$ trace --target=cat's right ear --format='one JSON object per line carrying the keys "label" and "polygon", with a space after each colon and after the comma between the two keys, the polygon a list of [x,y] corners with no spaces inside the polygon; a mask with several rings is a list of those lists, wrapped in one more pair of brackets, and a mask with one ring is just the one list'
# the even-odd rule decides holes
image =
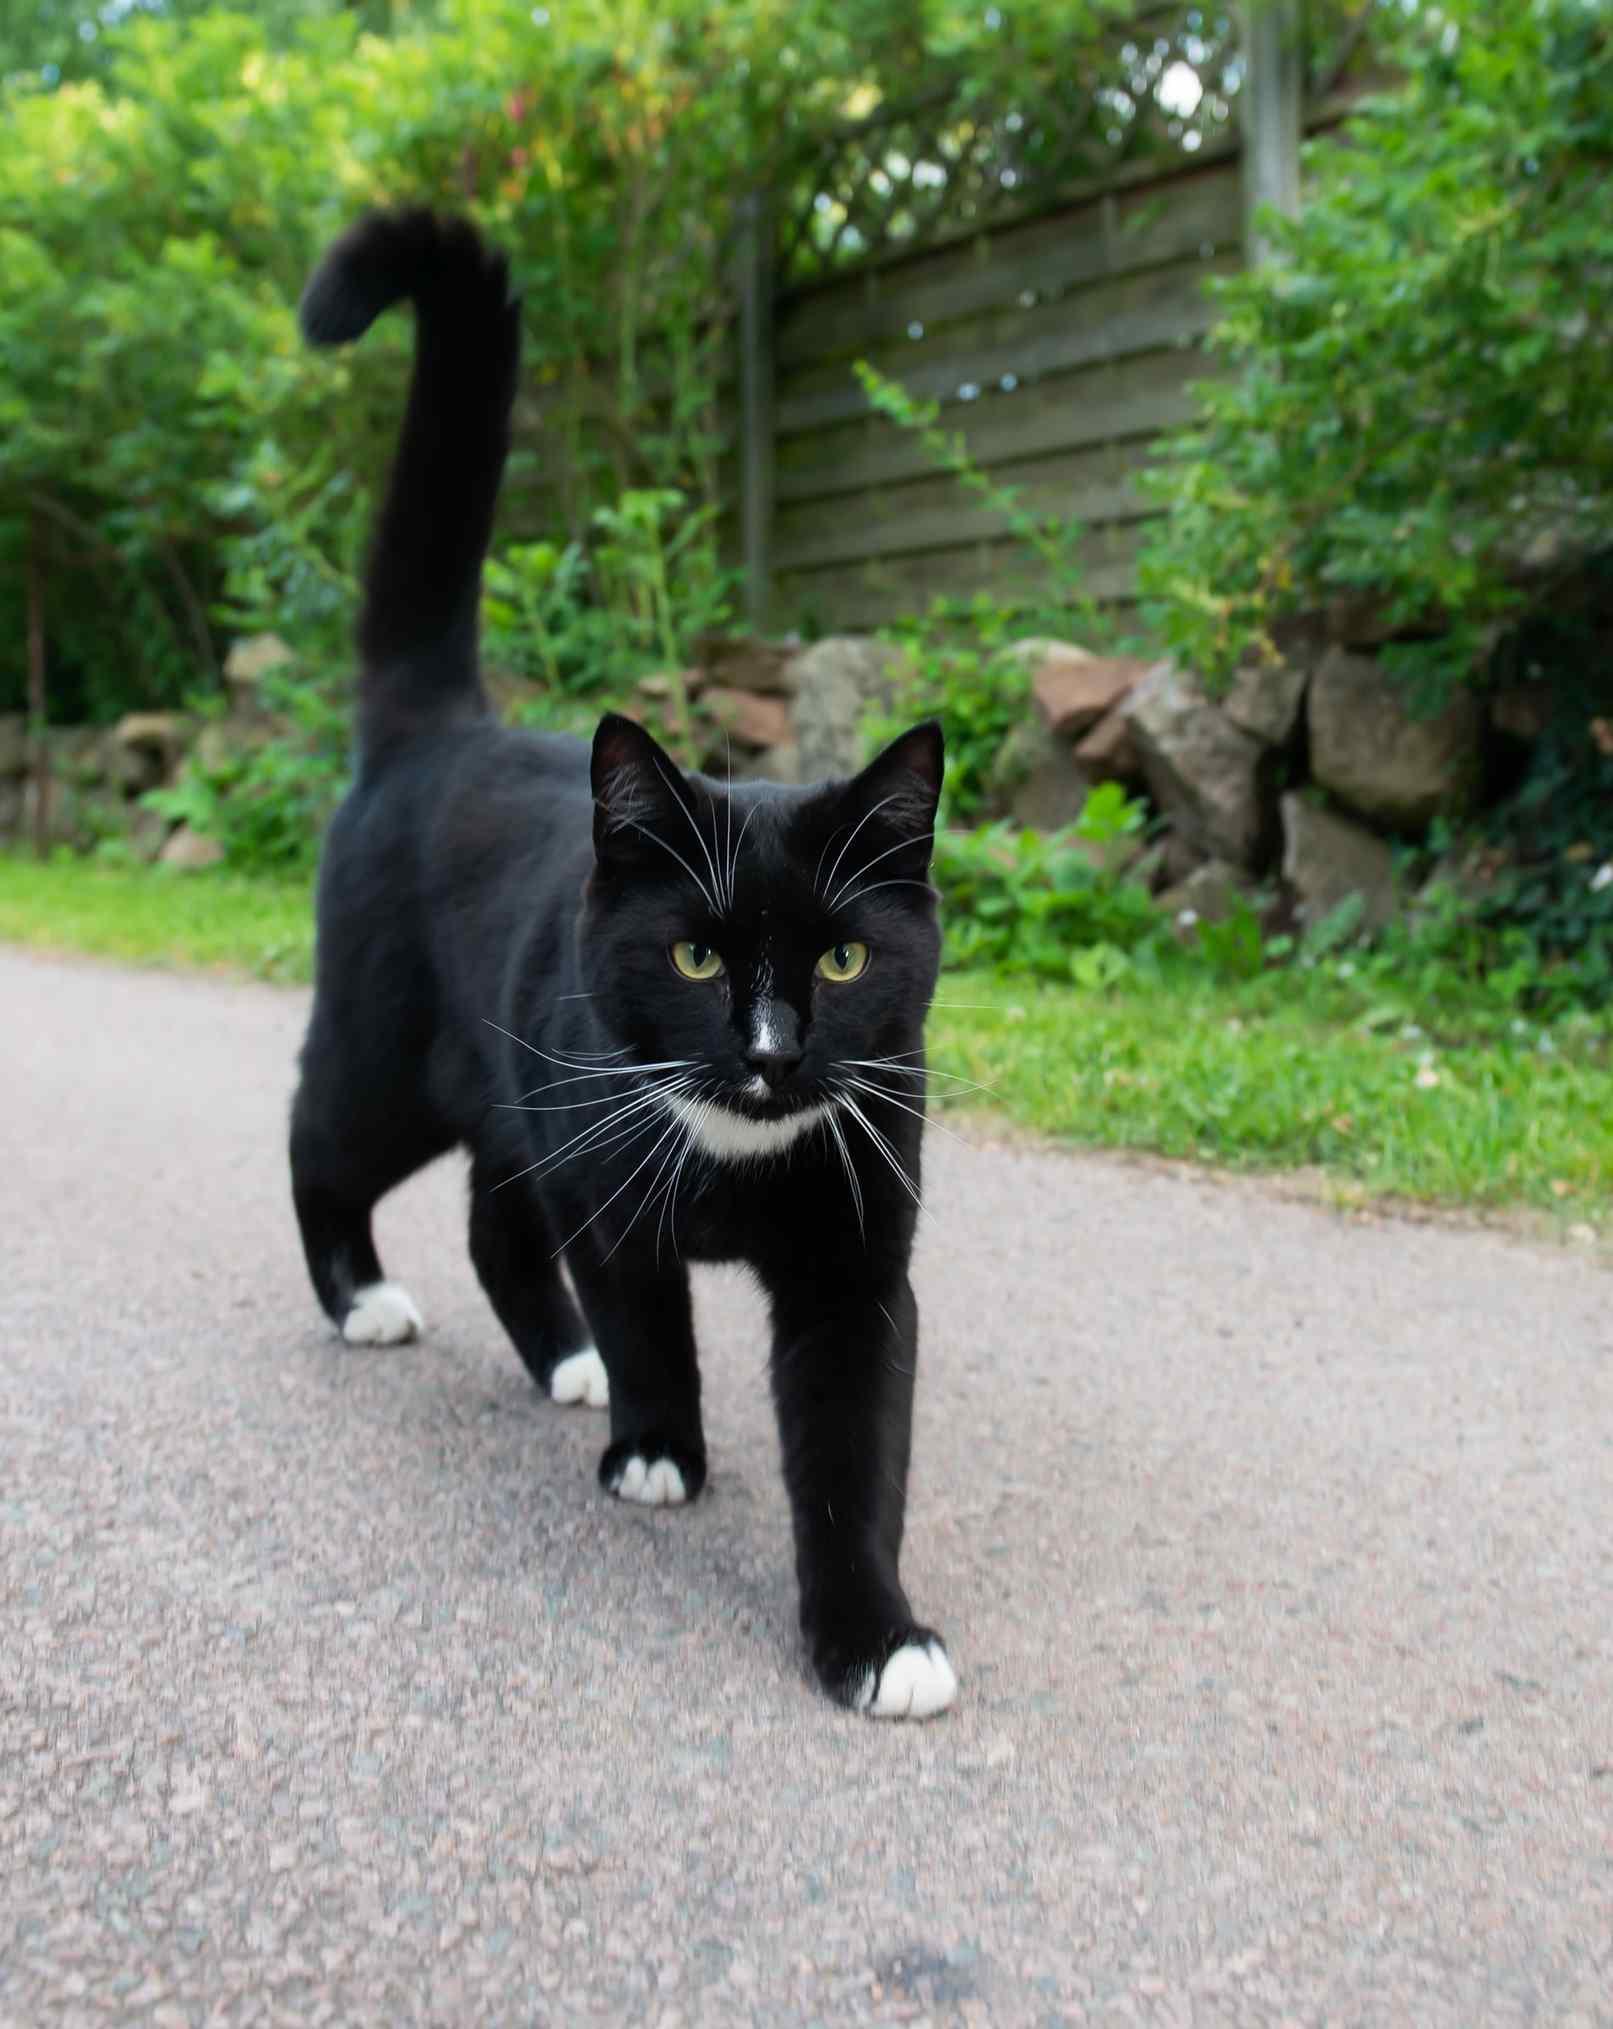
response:
{"label": "cat's right ear", "polygon": [[591,760],[591,782],[594,800],[594,845],[598,863],[623,865],[642,860],[664,842],[670,827],[683,823],[679,810],[689,811],[693,800],[678,766],[646,729],[623,714],[607,713],[595,731]]}

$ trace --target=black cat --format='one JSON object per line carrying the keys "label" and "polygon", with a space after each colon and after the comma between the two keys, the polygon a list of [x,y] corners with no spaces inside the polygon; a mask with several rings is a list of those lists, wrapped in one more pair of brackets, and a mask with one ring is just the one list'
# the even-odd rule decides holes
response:
{"label": "black cat", "polygon": [[610,1407],[601,1483],[624,1500],[675,1504],[698,1494],[707,1474],[686,1262],[740,1260],[755,1270],[772,1307],[772,1374],[795,1537],[802,1624],[821,1683],[839,1701],[879,1716],[924,1717],[949,1705],[957,1685],[940,1639],[915,1621],[899,1579],[918,1323],[907,1271],[917,1209],[925,1080],[923,1026],[940,958],[936,898],[927,877],[943,756],[938,727],[918,725],[852,779],[801,790],[688,775],[630,718],[606,715],[591,744],[504,729],[492,718],[477,668],[479,579],[508,441],[520,335],[505,262],[465,224],[413,211],[368,216],[333,246],[310,279],[300,307],[304,334],[317,346],[356,339],[394,301],[414,301],[417,345],[406,419],[372,548],[361,620],[356,783],[330,825],[319,885],[317,987],[290,1132],[294,1199],[318,1299],[350,1342],[390,1344],[421,1329],[413,1301],[383,1275],[371,1235],[372,1206],[404,1177],[459,1143],[470,1151],[470,1256],[523,1362],[553,1399]]}

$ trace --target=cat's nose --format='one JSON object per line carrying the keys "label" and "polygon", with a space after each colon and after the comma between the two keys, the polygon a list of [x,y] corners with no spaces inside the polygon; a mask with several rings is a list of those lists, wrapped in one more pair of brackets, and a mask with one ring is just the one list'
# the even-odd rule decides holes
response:
{"label": "cat's nose", "polygon": [[779,1003],[773,1002],[757,1009],[753,1016],[746,1052],[747,1065],[763,1079],[769,1089],[776,1090],[785,1082],[800,1064],[803,1054],[799,1024],[792,1012]]}
{"label": "cat's nose", "polygon": [[803,1052],[798,1046],[784,1042],[776,1036],[769,1036],[765,1042],[760,1038],[754,1039],[746,1054],[746,1061],[750,1068],[760,1075],[770,1089],[776,1090],[790,1077],[802,1060]]}

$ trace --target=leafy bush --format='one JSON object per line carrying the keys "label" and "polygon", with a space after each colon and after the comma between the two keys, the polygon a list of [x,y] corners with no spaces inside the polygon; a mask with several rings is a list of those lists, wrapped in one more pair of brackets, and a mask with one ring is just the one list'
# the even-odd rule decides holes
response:
{"label": "leafy bush", "polygon": [[1004,650],[1026,637],[1075,637],[1086,647],[1112,643],[1113,623],[1091,597],[1078,554],[1084,530],[1074,519],[1026,511],[1016,489],[999,483],[974,462],[962,435],[940,428],[940,403],[912,398],[898,383],[859,360],[855,370],[873,409],[916,437],[933,463],[1000,514],[1005,529],[1038,568],[1039,595],[1011,602],[984,592],[968,598],[937,598],[923,615],[908,617],[883,631],[902,650],[903,682],[891,712],[877,715],[867,729],[871,744],[885,740],[916,716],[934,716],[942,722],[948,744],[943,813],[957,824],[980,819],[992,805],[991,770],[1003,743],[1024,717],[1033,670]]}
{"label": "leafy bush", "polygon": [[1000,822],[970,831],[941,829],[936,835],[933,878],[942,895],[949,965],[1033,974],[1101,990],[1133,972],[1136,953],[1160,943],[1164,924],[1144,885],[1114,869],[1122,857],[1115,849],[1140,833],[1145,813],[1114,784],[1092,790],[1080,821],[1066,830],[1045,834]]}
{"label": "leafy bush", "polygon": [[1405,75],[1402,88],[1363,104],[1340,137],[1309,148],[1306,206],[1297,221],[1267,220],[1276,259],[1216,286],[1223,315],[1212,345],[1236,373],[1201,390],[1202,421],[1164,448],[1173,463],[1157,482],[1171,509],[1139,568],[1151,615],[1179,656],[1215,679],[1251,651],[1269,653],[1282,614],[1364,597],[1394,629],[1426,638],[1398,642],[1389,658],[1426,698],[1480,673],[1498,628],[1554,596],[1558,567],[1606,541],[1613,519],[1613,221],[1605,196],[1613,142],[1613,20],[1599,0],[1536,0],[1528,6],[1448,0],[1379,17],[1402,24],[1390,55]]}
{"label": "leafy bush", "polygon": [[[852,101],[871,106],[933,56],[980,91],[1034,100],[1057,40],[1109,10],[1113,0],[1017,0],[1013,21],[910,7],[909,0],[805,0],[787,9],[734,0],[586,0],[536,9],[523,0],[275,0],[239,13],[189,0],[95,10],[49,0],[0,26],[0,642],[0,711],[19,706],[25,624],[23,557],[31,540],[42,557],[54,712],[106,716],[216,680],[216,634],[233,624],[226,578],[252,576],[260,609],[278,586],[295,611],[269,620],[306,652],[298,621],[351,578],[359,506],[386,468],[410,345],[404,320],[387,319],[356,359],[312,355],[298,343],[292,309],[312,257],[365,204],[418,200],[470,210],[512,250],[527,326],[526,371],[498,545],[579,547],[575,606],[664,634],[640,563],[675,564],[682,614],[710,605],[717,580],[718,390],[730,348],[732,223],[736,196],[775,183],[792,194]],[[269,553],[286,518],[301,522],[297,558]],[[634,518],[659,499],[655,543]]]}
{"label": "leafy bush", "polygon": [[[302,872],[315,865],[325,826],[347,786],[350,768],[351,700],[347,683],[292,675],[280,670],[267,673],[259,684],[261,700],[281,724],[266,737],[210,752],[205,738],[188,759],[177,785],[146,794],[147,806],[219,842],[233,868],[252,873]],[[218,723],[218,707],[209,716]]]}

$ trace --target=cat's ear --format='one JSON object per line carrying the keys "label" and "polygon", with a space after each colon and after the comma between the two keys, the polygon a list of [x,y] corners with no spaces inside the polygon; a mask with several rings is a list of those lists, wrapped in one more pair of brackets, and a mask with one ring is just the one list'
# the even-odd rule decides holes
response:
{"label": "cat's ear", "polygon": [[689,788],[675,762],[645,728],[623,714],[607,713],[596,730],[591,755],[591,782],[594,800],[594,841],[597,861],[627,866],[655,853],[658,842],[677,857],[673,841],[693,803]]}
{"label": "cat's ear", "polygon": [[[927,719],[893,741],[843,788],[840,798],[841,827],[856,835],[849,861],[878,879],[920,878],[927,872],[944,772],[944,740],[939,722]],[[851,884],[843,872],[839,884],[842,890]]]}

